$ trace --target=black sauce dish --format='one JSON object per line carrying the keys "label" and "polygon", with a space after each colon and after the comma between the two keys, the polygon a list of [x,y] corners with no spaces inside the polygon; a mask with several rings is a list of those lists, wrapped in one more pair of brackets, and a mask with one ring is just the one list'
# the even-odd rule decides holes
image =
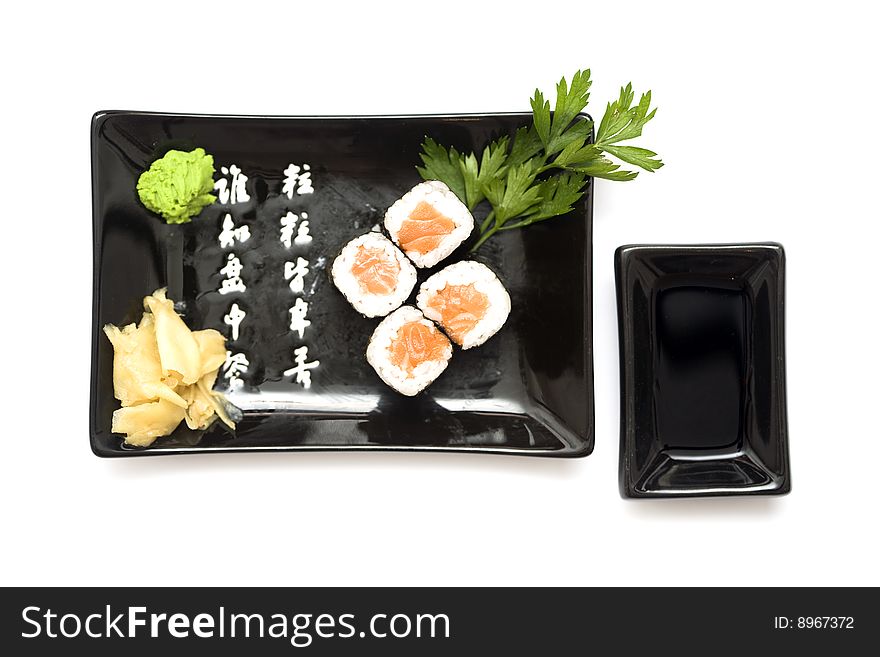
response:
{"label": "black sauce dish", "polygon": [[628,245],[617,248],[615,262],[619,328],[621,400],[619,480],[621,496],[633,498],[786,494],[791,490],[785,389],[784,318],[784,251],[779,243],[703,245]]}

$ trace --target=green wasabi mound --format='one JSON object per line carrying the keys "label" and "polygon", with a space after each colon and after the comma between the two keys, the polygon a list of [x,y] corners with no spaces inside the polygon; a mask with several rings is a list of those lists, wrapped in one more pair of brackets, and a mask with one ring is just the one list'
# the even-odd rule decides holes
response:
{"label": "green wasabi mound", "polygon": [[215,201],[217,196],[212,195],[214,166],[212,156],[205,153],[204,149],[197,148],[189,152],[171,150],[163,157],[153,162],[149,169],[141,174],[137,184],[137,189],[140,200],[147,208],[163,217],[168,224],[186,223]]}

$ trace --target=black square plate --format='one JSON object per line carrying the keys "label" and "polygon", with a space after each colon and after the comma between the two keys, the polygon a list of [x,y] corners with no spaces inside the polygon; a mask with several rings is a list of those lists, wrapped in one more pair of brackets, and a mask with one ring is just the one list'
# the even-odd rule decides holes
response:
{"label": "black square plate", "polygon": [[785,390],[784,345],[784,251],[779,243],[758,244],[673,246],[641,245],[618,247],[615,262],[619,320],[621,395],[620,489],[623,496],[634,497],[782,494],[790,491]]}
{"label": "black square plate", "polygon": [[[594,447],[591,330],[591,190],[571,215],[523,230],[505,231],[481,248],[478,257],[497,272],[511,294],[514,309],[505,327],[482,347],[455,353],[448,368],[426,392],[408,399],[387,388],[364,360],[368,339],[378,321],[361,318],[334,288],[327,274],[328,265],[344,243],[379,223],[387,206],[420,180],[415,168],[424,135],[465,150],[480,148],[490,139],[528,123],[530,114],[324,118],[250,117],[101,112],[92,121],[94,260],[94,312],[90,422],[91,446],[100,457],[234,450],[373,449],[456,450],[551,456],[586,456]],[[245,414],[234,434],[218,424],[196,433],[183,427],[145,450],[123,446],[121,437],[110,432],[112,411],[117,407],[112,388],[112,347],[100,329],[106,323],[124,324],[139,319],[141,298],[164,285],[191,328],[215,328],[230,336],[223,319],[234,300],[247,312],[238,340],[229,343],[230,351],[245,353],[249,363],[243,387],[228,396]],[[171,148],[186,150],[201,146],[214,157],[216,170],[236,164],[247,177],[248,201],[231,207],[215,203],[189,224],[170,226],[141,206],[135,190],[139,174]],[[226,252],[217,241],[227,212],[237,226],[247,224],[251,238],[233,247],[243,266],[244,293],[218,294]],[[302,254],[311,262],[304,286],[311,324],[302,341],[288,329],[293,296],[283,276],[284,264]],[[279,240],[280,220],[288,211],[308,214],[313,241],[306,250],[286,247]],[[314,193],[289,197],[282,191],[285,168],[309,163]],[[293,365],[293,348],[305,344],[309,360],[319,360],[308,391],[283,373]],[[441,265],[465,257],[463,248]]]}

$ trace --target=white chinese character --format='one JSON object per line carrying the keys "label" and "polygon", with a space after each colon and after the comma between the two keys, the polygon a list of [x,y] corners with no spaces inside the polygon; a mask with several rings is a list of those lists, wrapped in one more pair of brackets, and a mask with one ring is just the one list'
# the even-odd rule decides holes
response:
{"label": "white chinese character", "polygon": [[[308,213],[304,212],[299,216],[289,211],[280,221],[282,227],[280,233],[280,241],[289,249],[292,242],[298,245],[305,245],[311,243],[312,239],[309,230]],[[293,231],[301,217],[296,237],[293,239]]]}
{"label": "white chinese character", "polygon": [[246,190],[246,184],[248,177],[242,173],[240,168],[233,163],[228,167],[221,167],[221,172],[223,176],[232,175],[232,180],[231,185],[224,177],[215,182],[214,189],[216,190],[221,204],[225,204],[229,203],[234,204],[248,201],[250,198]]}
{"label": "white chinese character", "polygon": [[240,242],[246,242],[250,237],[249,227],[243,224],[241,227],[236,228],[232,218],[230,214],[226,214],[222,225],[223,229],[219,236],[220,247],[225,248],[233,246],[236,239]]}
{"label": "white chinese character", "polygon": [[239,307],[237,303],[233,303],[228,314],[224,316],[224,323],[231,327],[231,335],[233,341],[238,340],[239,334],[239,325],[246,316],[246,313]]}
{"label": "white chinese character", "polygon": [[308,346],[303,346],[294,350],[295,359],[295,366],[285,371],[283,376],[295,376],[295,382],[301,384],[305,389],[309,389],[311,385],[311,373],[309,370],[316,368],[320,365],[320,361],[306,362],[308,357]]}
{"label": "white chinese character", "polygon": [[310,164],[303,164],[302,167],[291,163],[284,171],[285,177],[282,187],[282,192],[292,199],[295,192],[297,195],[310,194],[314,192],[312,185],[310,168]]}
{"label": "white chinese character", "polygon": [[281,227],[280,236],[280,240],[286,248],[290,248],[292,241],[294,228],[295,228],[298,220],[298,216],[290,211],[285,216],[280,219]]}
{"label": "white chinese character", "polygon": [[227,263],[219,272],[227,277],[221,283],[220,294],[227,294],[233,292],[243,292],[247,289],[240,275],[243,267],[238,257],[230,253],[228,257]]}
{"label": "white chinese character", "polygon": [[292,292],[297,293],[302,293],[304,288],[304,278],[309,272],[309,261],[298,256],[296,264],[290,261],[285,262],[284,271],[284,279],[290,281],[289,285]]}
{"label": "white chinese character", "polygon": [[308,303],[301,298],[297,298],[294,306],[289,309],[291,317],[290,326],[290,330],[298,333],[301,340],[302,339],[306,328],[311,325],[311,321],[307,319]]}
{"label": "white chinese character", "polygon": [[238,389],[242,387],[244,383],[239,376],[248,371],[249,362],[244,353],[238,353],[234,354],[228,350],[226,353],[226,360],[223,366],[224,378],[228,380],[231,389]]}

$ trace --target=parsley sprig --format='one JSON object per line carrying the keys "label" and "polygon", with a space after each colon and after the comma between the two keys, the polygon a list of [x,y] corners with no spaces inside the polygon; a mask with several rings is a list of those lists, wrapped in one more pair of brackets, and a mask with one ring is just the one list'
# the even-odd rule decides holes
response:
{"label": "parsley sprig", "polygon": [[470,251],[475,251],[496,232],[520,228],[571,212],[585,192],[590,177],[621,181],[633,180],[639,173],[625,168],[615,160],[651,172],[663,166],[656,153],[647,149],[621,143],[641,136],[643,128],[655,115],[657,109],[651,109],[651,91],[642,94],[637,105],[631,83],[621,88],[618,99],[609,103],[593,139],[594,122],[581,114],[588,104],[592,81],[589,69],[574,73],[570,86],[563,77],[556,86],[556,102],[552,112],[550,103],[537,88],[531,100],[533,115],[532,125],[520,127],[511,139],[506,135],[489,143],[478,158],[475,153],[460,153],[453,147],[444,147],[428,136],[423,143],[420,157],[424,165],[416,168],[424,180],[441,180],[472,210],[486,199],[492,208],[480,227],[480,237]]}

